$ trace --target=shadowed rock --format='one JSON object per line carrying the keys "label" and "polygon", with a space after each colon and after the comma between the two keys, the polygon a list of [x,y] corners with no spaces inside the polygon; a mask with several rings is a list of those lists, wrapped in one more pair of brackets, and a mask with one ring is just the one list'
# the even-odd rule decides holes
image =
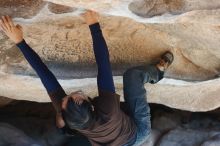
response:
{"label": "shadowed rock", "polygon": [[[0,144],[3,142],[10,142],[14,144],[24,144],[20,146],[25,146],[26,142],[33,143],[38,143],[42,146],[62,146],[66,145],[71,146],[71,145],[90,146],[87,144],[83,145],[82,141],[87,142],[83,137],[77,137],[79,136],[71,137],[65,136],[59,133],[55,126],[55,111],[54,111],[51,103],[38,103],[22,101],[14,101],[14,102],[0,109]],[[151,135],[148,140],[143,146],[153,146],[158,145],[165,146],[169,145],[171,146],[190,145],[194,145],[202,143],[210,143],[212,139],[217,139],[220,128],[220,124],[217,118],[219,115],[219,111],[214,111],[207,113],[196,113],[188,112],[172,109],[166,107],[161,105],[151,104],[152,126],[152,130]],[[172,123],[168,122],[172,120]],[[217,141],[214,143],[218,144]]]}
{"label": "shadowed rock", "polygon": [[16,146],[40,146],[40,145],[36,143],[38,142],[34,142],[31,138],[26,135],[20,130],[8,124],[4,123],[0,123],[0,146],[4,146],[8,145],[7,146],[11,145]]}
{"label": "shadowed rock", "polygon": [[218,146],[220,143],[220,134],[216,134],[216,135],[212,137],[207,141],[206,141],[200,146]]}

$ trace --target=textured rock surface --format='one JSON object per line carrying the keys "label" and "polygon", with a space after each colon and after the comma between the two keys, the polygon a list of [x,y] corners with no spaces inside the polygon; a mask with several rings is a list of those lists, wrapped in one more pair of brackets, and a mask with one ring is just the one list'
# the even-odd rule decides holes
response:
{"label": "textured rock surface", "polygon": [[[219,97],[219,93],[220,87],[215,85],[217,85],[220,83],[219,79],[210,81],[196,83],[192,83],[165,79],[156,85],[146,85],[148,93],[148,102],[153,103],[157,103],[166,105],[170,107],[192,111],[207,111],[215,109],[219,107]],[[26,100],[42,102],[49,102],[50,100],[39,79],[31,77],[5,74],[1,74],[0,78],[2,86],[0,86],[0,92],[3,96],[21,100]],[[88,95],[94,97],[97,95],[96,80],[95,78],[88,78],[86,79],[63,80],[59,80],[61,84],[68,93],[81,89]],[[122,85],[122,77],[115,77],[115,82],[117,91],[123,98]]]}
{"label": "textured rock surface", "polygon": [[210,138],[211,139],[207,141],[202,144],[201,146],[218,146],[220,142],[220,135],[218,134],[214,136]]}
{"label": "textured rock surface", "polygon": [[[193,113],[186,119],[190,120],[181,126],[177,126],[176,128],[172,128],[172,130],[171,130],[163,136],[158,144],[158,145],[163,146],[168,146],[166,145],[175,146],[197,146],[202,144],[203,145],[210,145],[217,144],[219,145],[218,141],[218,137],[220,129],[219,121],[214,118],[209,118],[208,114],[203,114]],[[181,118],[184,114],[187,115],[185,112],[183,115],[176,116],[181,120]],[[176,121],[177,124],[180,121],[176,120],[171,120],[172,122]],[[167,117],[166,113],[163,117]]]}
{"label": "textured rock surface", "polygon": [[48,9],[53,13],[57,14],[68,13],[72,12],[77,9],[71,7],[60,5],[58,5],[53,3],[49,3],[48,5]]}
{"label": "textured rock surface", "polygon": [[0,6],[1,10],[0,14],[1,16],[6,14],[11,16],[14,17],[30,18],[38,14],[38,12],[42,9],[45,4],[46,3],[42,0],[10,0],[4,1],[6,0],[0,0]]}
{"label": "textured rock surface", "polygon": [[196,130],[186,129],[178,128],[180,129],[176,129],[170,132],[165,136],[164,136],[159,145],[160,146],[193,146],[197,146],[205,140],[211,136],[209,135],[214,135],[218,133],[214,131],[211,131],[207,132],[207,130],[202,131],[200,128],[200,130]]}
{"label": "textured rock surface", "polygon": [[[95,77],[96,73],[95,63],[92,50],[92,45],[88,28],[78,15],[81,12],[75,8],[92,8],[101,12],[101,25],[110,50],[111,61],[113,65],[114,75],[122,75],[125,69],[132,66],[154,62],[159,55],[167,50],[171,50],[175,56],[175,60],[173,64],[166,74],[166,77],[178,80],[165,80],[160,84],[154,86],[150,85],[146,86],[149,92],[148,97],[149,102],[164,104],[171,107],[194,111],[207,111],[220,107],[219,87],[217,86],[220,82],[218,78],[220,71],[220,18],[219,1],[189,1],[191,0],[177,1],[168,0],[148,1],[117,0],[111,1],[72,1],[50,0],[50,1],[67,5],[63,6],[41,1],[31,1],[29,2],[16,0],[14,1],[0,1],[1,15],[11,15],[15,18],[16,22],[23,25],[27,42],[37,51],[50,68],[60,80],[62,84],[68,92],[82,88],[91,96],[96,95],[96,79],[72,80],[67,79]],[[49,100],[39,80],[35,76],[34,72],[24,59],[22,55],[18,50],[4,35],[0,34],[0,96],[9,97],[9,98],[45,102]],[[116,78],[118,92],[122,95],[122,82],[120,78]],[[179,80],[200,81],[198,82],[183,82]],[[143,3],[143,8],[138,8],[139,3]],[[167,15],[164,13],[179,14],[177,15]],[[151,17],[157,15],[165,14],[161,16]],[[137,14],[145,17],[140,17],[135,14]],[[66,7],[70,6],[74,8]]]}
{"label": "textured rock surface", "polygon": [[195,10],[208,10],[219,9],[220,7],[220,3],[219,1],[211,0],[135,0],[129,4],[129,9],[136,14],[145,17],[151,17],[157,15],[161,15],[165,13],[177,14],[181,14],[187,12]]}
{"label": "textured rock surface", "polygon": [[7,145],[24,146],[40,146],[38,145],[37,144],[33,142],[33,140],[26,135],[20,130],[8,124],[4,123],[0,123],[0,132],[1,130],[0,134],[1,138],[0,136],[0,145],[2,146]]}

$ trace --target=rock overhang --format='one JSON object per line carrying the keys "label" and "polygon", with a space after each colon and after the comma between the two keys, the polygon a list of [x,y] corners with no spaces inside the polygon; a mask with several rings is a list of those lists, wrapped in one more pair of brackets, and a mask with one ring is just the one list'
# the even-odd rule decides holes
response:
{"label": "rock overhang", "polygon": [[[148,100],[150,102],[163,104],[175,108],[194,111],[205,111],[212,110],[219,107],[218,102],[218,95],[219,89],[215,86],[219,83],[219,79],[214,79],[219,75],[220,67],[219,61],[220,55],[219,47],[220,30],[218,2],[214,5],[209,4],[206,8],[203,0],[200,2],[201,8],[196,8],[186,9],[174,15],[168,14],[166,10],[163,15],[159,14],[152,15],[155,17],[147,18],[138,16],[129,9],[129,5],[133,2],[128,0],[122,1],[95,1],[90,5],[84,1],[78,1],[73,4],[71,0],[69,1],[53,1],[69,6],[88,8],[92,8],[104,13],[101,17],[101,23],[110,51],[111,61],[113,65],[115,75],[122,75],[127,68],[137,65],[150,63],[163,52],[167,50],[174,52],[175,57],[175,61],[166,75],[167,77],[182,80],[201,81],[210,80],[210,82],[204,82],[183,86],[159,84],[155,86],[147,85],[149,91]],[[75,8],[55,8],[46,2],[42,2],[42,7],[37,10],[36,15],[31,17],[15,16],[18,23],[21,23],[24,27],[26,37],[31,46],[36,50],[51,69],[60,79],[63,78],[63,84],[68,91],[77,89],[80,87],[85,88],[86,92],[91,95],[95,95],[95,78],[84,79],[91,84],[87,85],[80,85],[81,81],[77,82],[77,86],[71,85],[75,82],[66,79],[75,78],[95,77],[96,73],[94,58],[91,49],[91,40],[89,36],[89,32],[83,21],[78,16],[81,11]],[[38,79],[29,75],[35,75],[22,56],[16,49],[13,44],[0,34],[1,50],[0,68],[2,73],[1,96],[10,97],[16,99],[34,100],[41,102],[45,102],[49,100],[45,92]],[[28,91],[20,90],[14,85],[4,86],[7,84],[13,83],[11,79],[15,80],[17,87],[20,81],[24,85],[27,77],[30,84],[26,87],[33,85]],[[119,93],[121,93],[122,80],[116,80]],[[49,8],[51,7],[59,12],[56,13]],[[87,90],[89,86],[94,90]],[[7,12],[0,14],[11,14]],[[20,75],[24,75],[21,79]],[[77,73],[74,72],[77,68]],[[66,2],[72,3],[70,5]],[[17,92],[17,94],[11,94]]]}

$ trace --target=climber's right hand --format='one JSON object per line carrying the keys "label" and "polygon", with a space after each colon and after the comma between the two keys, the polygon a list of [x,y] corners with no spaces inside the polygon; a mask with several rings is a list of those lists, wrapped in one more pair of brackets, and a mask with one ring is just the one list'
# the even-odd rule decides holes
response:
{"label": "climber's right hand", "polygon": [[23,30],[21,26],[19,25],[15,25],[12,19],[10,18],[12,17],[6,16],[2,16],[2,18],[0,20],[0,28],[13,42],[17,44],[23,41]]}

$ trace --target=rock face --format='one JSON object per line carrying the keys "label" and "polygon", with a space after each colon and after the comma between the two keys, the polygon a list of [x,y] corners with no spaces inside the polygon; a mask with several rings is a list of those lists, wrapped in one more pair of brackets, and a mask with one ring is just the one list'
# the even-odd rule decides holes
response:
{"label": "rock face", "polygon": [[53,13],[58,14],[69,13],[74,11],[75,10],[77,9],[71,7],[60,5],[55,4],[53,3],[49,3],[48,5],[48,9]]}
{"label": "rock face", "polygon": [[2,107],[12,102],[14,100],[12,99],[7,98],[3,97],[0,97],[0,107]]}
{"label": "rock face", "polygon": [[0,123],[0,129],[1,133],[0,144],[1,146],[5,145],[9,145],[24,146],[39,146],[38,144],[34,143],[32,139],[31,139],[20,130],[8,124],[4,123]]}
{"label": "rock face", "polygon": [[[92,50],[92,43],[88,28],[78,15],[83,11],[78,8],[87,8],[94,9],[100,12],[100,21],[106,41],[108,43],[113,71],[115,76],[121,76],[126,69],[133,66],[146,64],[155,62],[162,53],[169,50],[174,53],[175,59],[173,64],[166,74],[166,77],[171,79],[166,79],[157,85],[146,85],[148,92],[148,101],[150,102],[163,104],[175,108],[193,111],[208,111],[219,107],[220,105],[218,93],[220,92],[218,85],[220,81],[218,78],[220,71],[220,52],[219,48],[220,44],[220,1],[200,0],[193,1],[189,0],[134,0],[136,1],[128,0],[78,1],[71,0],[67,1],[57,0],[39,1],[22,1],[18,0],[10,1],[6,1],[0,0],[1,15],[10,15],[14,17],[15,21],[23,26],[26,40],[42,58],[44,61],[60,80],[65,89],[69,92],[82,88],[91,96],[96,95],[96,82],[94,78],[96,75],[96,68]],[[14,44],[7,39],[3,34],[0,34],[0,96],[16,99],[44,102],[50,101],[48,97],[35,73],[30,67]],[[122,81],[120,77],[116,77],[117,90],[122,96]],[[186,79],[188,82],[181,81]],[[75,79],[82,78],[82,80]]]}
{"label": "rock face", "polygon": [[31,18],[36,15],[37,15],[40,10],[44,7],[45,3],[43,0],[37,0],[33,1],[27,0],[19,0],[13,1],[15,0],[10,0],[4,1],[6,0],[0,0],[0,4],[1,10],[0,15],[6,15],[6,14],[11,16],[14,17]]}
{"label": "rock face", "polygon": [[135,0],[129,4],[129,9],[136,14],[145,17],[150,17],[167,13],[175,14],[180,14],[191,11],[198,10],[209,10],[218,9],[220,8],[220,4],[219,0],[218,2],[214,0],[209,1],[207,0],[165,0]]}

